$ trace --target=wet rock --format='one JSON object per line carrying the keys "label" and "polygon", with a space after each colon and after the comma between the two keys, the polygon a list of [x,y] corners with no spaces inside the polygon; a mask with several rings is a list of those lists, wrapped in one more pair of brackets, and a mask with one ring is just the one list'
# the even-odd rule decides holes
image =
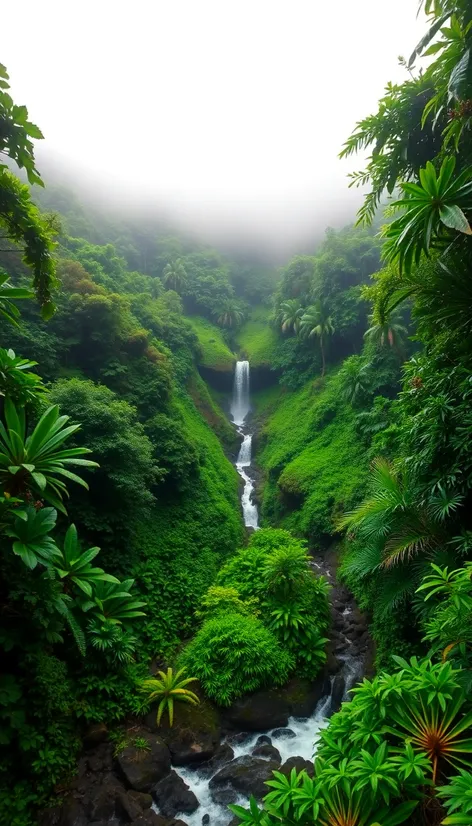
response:
{"label": "wet rock", "polygon": [[257,739],[256,743],[255,744],[256,747],[263,745],[272,745],[272,743],[271,738],[267,735],[260,735]]}
{"label": "wet rock", "polygon": [[119,820],[125,822],[131,822],[142,814],[143,810],[141,806],[137,802],[130,798],[123,787],[115,777],[111,776],[106,778],[102,784],[90,787],[82,802],[86,813],[91,822],[103,820],[107,822],[115,817]]}
{"label": "wet rock", "polygon": [[326,670],[329,675],[333,675],[338,673],[342,667],[342,663],[335,655],[332,650],[328,650],[327,655]]}
{"label": "wet rock", "polygon": [[172,822],[158,814],[151,809],[145,811],[141,816],[132,822],[131,826],[168,826]]}
{"label": "wet rock", "polygon": [[279,728],[272,731],[272,736],[275,738],[292,739],[296,737],[295,733],[292,729],[288,728]]}
{"label": "wet rock", "polygon": [[[95,774],[103,772],[111,772],[113,768],[113,745],[110,743],[103,743],[92,751],[85,759],[86,770]],[[85,767],[82,766],[82,761],[79,762],[79,773],[83,775]]]}
{"label": "wet rock", "polygon": [[238,798],[238,792],[231,788],[227,787],[222,789],[211,789],[211,796],[213,801],[217,804],[225,807],[236,802]]}
{"label": "wet rock", "polygon": [[149,750],[137,749],[131,746],[124,749],[117,757],[117,763],[120,771],[126,782],[132,789],[142,792],[150,792],[153,786],[170,772],[171,759],[169,750],[166,745],[160,738],[148,736]]}
{"label": "wet rock", "polygon": [[270,689],[266,691],[259,691],[239,699],[225,712],[225,717],[230,726],[248,731],[263,731],[286,725],[290,714],[290,705],[276,690]]}
{"label": "wet rock", "polygon": [[233,748],[228,743],[224,743],[217,749],[213,757],[208,761],[195,767],[199,772],[204,773],[209,776],[211,776],[220,768],[233,760],[234,756]]}
{"label": "wet rock", "polygon": [[288,758],[278,770],[288,777],[294,767],[298,773],[304,769],[311,778],[314,774],[314,766],[312,762],[300,756],[294,756],[289,758]]}
{"label": "wet rock", "polygon": [[173,818],[176,814],[181,812],[190,814],[198,808],[199,803],[195,795],[181,777],[173,770],[169,774],[157,783],[152,789],[152,795],[160,810],[160,812],[163,816]]}
{"label": "wet rock", "polygon": [[141,808],[143,810],[151,808],[153,800],[151,794],[130,790],[127,796],[137,803]]}
{"label": "wet rock", "polygon": [[202,818],[202,826],[209,826],[210,822],[210,816],[209,814],[205,814]]}
{"label": "wet rock", "polygon": [[210,780],[209,787],[212,792],[216,789],[229,787],[246,796],[254,795],[257,799],[261,799],[268,791],[265,782],[271,778],[273,771],[278,769],[278,763],[247,755],[245,755],[234,760],[222,769]]}
{"label": "wet rock", "polygon": [[263,744],[255,747],[252,752],[253,756],[261,757],[265,759],[271,760],[280,764],[281,762],[281,756],[279,751],[272,745],[267,744]]}
{"label": "wet rock", "polygon": [[[84,809],[78,801],[74,799],[69,799],[63,805],[60,818],[60,826],[88,826],[89,820],[84,810]],[[42,824],[46,825],[49,821],[45,820]],[[50,823],[56,823],[53,819]]]}
{"label": "wet rock", "polygon": [[252,734],[247,732],[239,732],[241,733],[231,734],[227,737],[227,742],[233,745],[243,745],[249,741],[252,737]]}
{"label": "wet rock", "polygon": [[334,678],[331,693],[331,697],[330,716],[336,712],[340,709],[345,690],[345,680],[342,674],[337,674]]}
{"label": "wet rock", "polygon": [[312,715],[321,699],[330,693],[330,681],[328,675],[323,673],[313,681],[296,678],[292,679],[283,690],[283,694],[289,706],[289,716],[293,716],[299,718],[307,718]]}
{"label": "wet rock", "polygon": [[85,749],[91,749],[103,742],[108,738],[108,730],[106,724],[102,722],[102,723],[91,724],[86,730],[83,736],[83,744]]}
{"label": "wet rock", "polygon": [[157,728],[155,710],[146,716],[146,722],[152,730],[156,731],[169,748],[173,765],[181,766],[208,761],[213,757],[219,745],[221,737],[221,728],[218,710],[207,700],[203,698],[198,706],[192,706],[181,703],[179,707],[179,714],[172,728],[162,726]]}

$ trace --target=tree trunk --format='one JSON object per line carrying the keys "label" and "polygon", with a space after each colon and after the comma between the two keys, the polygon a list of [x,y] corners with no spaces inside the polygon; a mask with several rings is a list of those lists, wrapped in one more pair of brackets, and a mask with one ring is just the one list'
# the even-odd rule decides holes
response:
{"label": "tree trunk", "polygon": [[322,360],[322,368],[321,377],[323,378],[325,374],[325,356],[323,338],[321,335],[320,340],[320,345]]}

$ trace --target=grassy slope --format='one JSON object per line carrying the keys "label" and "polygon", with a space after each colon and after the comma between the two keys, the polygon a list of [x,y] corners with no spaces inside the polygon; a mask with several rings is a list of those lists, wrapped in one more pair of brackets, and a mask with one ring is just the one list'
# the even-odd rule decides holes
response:
{"label": "grassy slope", "polygon": [[190,384],[190,394],[179,392],[175,403],[176,415],[181,417],[199,450],[201,459],[200,476],[184,494],[174,500],[159,500],[148,519],[137,525],[134,538],[140,559],[134,572],[147,592],[146,598],[148,603],[144,646],[154,657],[173,650],[182,638],[193,632],[193,614],[202,594],[212,582],[222,562],[243,543],[244,531],[240,514],[237,473],[224,454],[220,441],[206,421],[204,408],[208,403],[217,424],[217,417],[223,418],[212,402],[201,378],[195,375]]}
{"label": "grassy slope", "polygon": [[198,338],[202,354],[200,359],[200,363],[203,367],[219,371],[232,371],[235,360],[235,356],[231,351],[225,341],[221,329],[206,319],[198,316],[191,316],[187,318]]}
{"label": "grassy slope", "polygon": [[241,327],[236,336],[236,343],[242,355],[246,356],[250,361],[252,367],[270,367],[272,363],[272,359],[275,348],[278,342],[278,338],[275,332],[269,325],[269,320],[272,310],[261,305],[252,309],[250,319]]}
{"label": "grassy slope", "polygon": [[324,381],[310,382],[297,391],[288,392],[276,387],[256,396],[256,416],[264,422],[258,443],[256,461],[264,470],[266,477],[262,506],[262,521],[278,524],[296,533],[309,537],[314,541],[320,541],[333,532],[335,516],[353,505],[362,494],[364,488],[367,468],[363,449],[357,437],[354,424],[355,416],[350,405],[343,401],[337,373],[333,373]]}

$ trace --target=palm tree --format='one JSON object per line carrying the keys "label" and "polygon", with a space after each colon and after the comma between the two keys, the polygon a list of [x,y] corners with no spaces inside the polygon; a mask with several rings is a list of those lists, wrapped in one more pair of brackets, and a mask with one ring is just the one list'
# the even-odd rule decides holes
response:
{"label": "palm tree", "polygon": [[218,325],[222,327],[233,328],[239,327],[242,323],[244,319],[244,314],[237,303],[233,302],[232,300],[228,300],[219,309],[214,311],[213,314]]}
{"label": "palm tree", "polygon": [[321,355],[322,359],[322,378],[325,374],[326,363],[325,360],[325,349],[324,345],[326,337],[334,333],[334,327],[332,322],[332,318],[328,314],[326,307],[319,299],[314,305],[310,306],[302,316],[300,323],[300,334],[310,337],[317,336],[320,342]]}
{"label": "palm tree", "polygon": [[374,314],[370,319],[371,326],[364,334],[365,338],[379,348],[389,346],[401,352],[404,346],[404,340],[408,333],[406,327],[400,323],[400,317],[398,312],[391,312],[380,304],[377,306]]}
{"label": "palm tree", "polygon": [[163,282],[166,287],[180,293],[187,282],[187,274],[181,258],[178,258],[167,264],[163,271]]}
{"label": "palm tree", "polygon": [[283,333],[289,333],[291,332],[298,333],[300,328],[301,320],[304,311],[298,298],[291,299],[281,302],[277,316],[277,321]]}

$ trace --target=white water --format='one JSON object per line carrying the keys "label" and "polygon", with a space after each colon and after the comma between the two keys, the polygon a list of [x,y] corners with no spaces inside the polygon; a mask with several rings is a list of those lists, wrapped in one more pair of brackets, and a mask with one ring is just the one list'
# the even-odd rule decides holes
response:
{"label": "white water", "polygon": [[258,510],[252,499],[254,490],[254,482],[245,468],[251,468],[252,434],[245,431],[245,420],[250,410],[250,369],[248,361],[238,361],[235,370],[233,397],[230,411],[234,422],[238,426],[238,431],[244,438],[235,464],[236,468],[244,483],[241,502],[245,527],[258,529]]}
{"label": "white water", "polygon": [[[251,753],[261,733],[267,734],[280,753],[282,764],[291,757],[298,756],[310,761],[316,752],[317,739],[321,730],[327,726],[331,704],[331,697],[327,696],[321,699],[312,716],[306,719],[290,717],[286,727],[294,731],[295,737],[273,737],[271,731],[253,733],[247,741],[242,744],[232,746],[234,751],[234,759]],[[195,794],[200,804],[197,810],[191,815],[182,813],[176,815],[176,819],[180,819],[190,826],[201,826],[203,815],[210,815],[210,826],[226,826],[234,816],[226,807],[214,802],[209,791],[209,777],[189,767],[175,767],[176,771]],[[362,672],[362,662],[346,656],[342,671],[346,684],[343,700],[347,700],[350,688],[360,679]],[[247,799],[241,796],[236,802],[244,806],[248,805]]]}
{"label": "white water", "polygon": [[237,361],[235,370],[233,396],[231,407],[231,414],[234,422],[239,428],[243,425],[246,417],[250,410],[250,370],[248,361]]}

